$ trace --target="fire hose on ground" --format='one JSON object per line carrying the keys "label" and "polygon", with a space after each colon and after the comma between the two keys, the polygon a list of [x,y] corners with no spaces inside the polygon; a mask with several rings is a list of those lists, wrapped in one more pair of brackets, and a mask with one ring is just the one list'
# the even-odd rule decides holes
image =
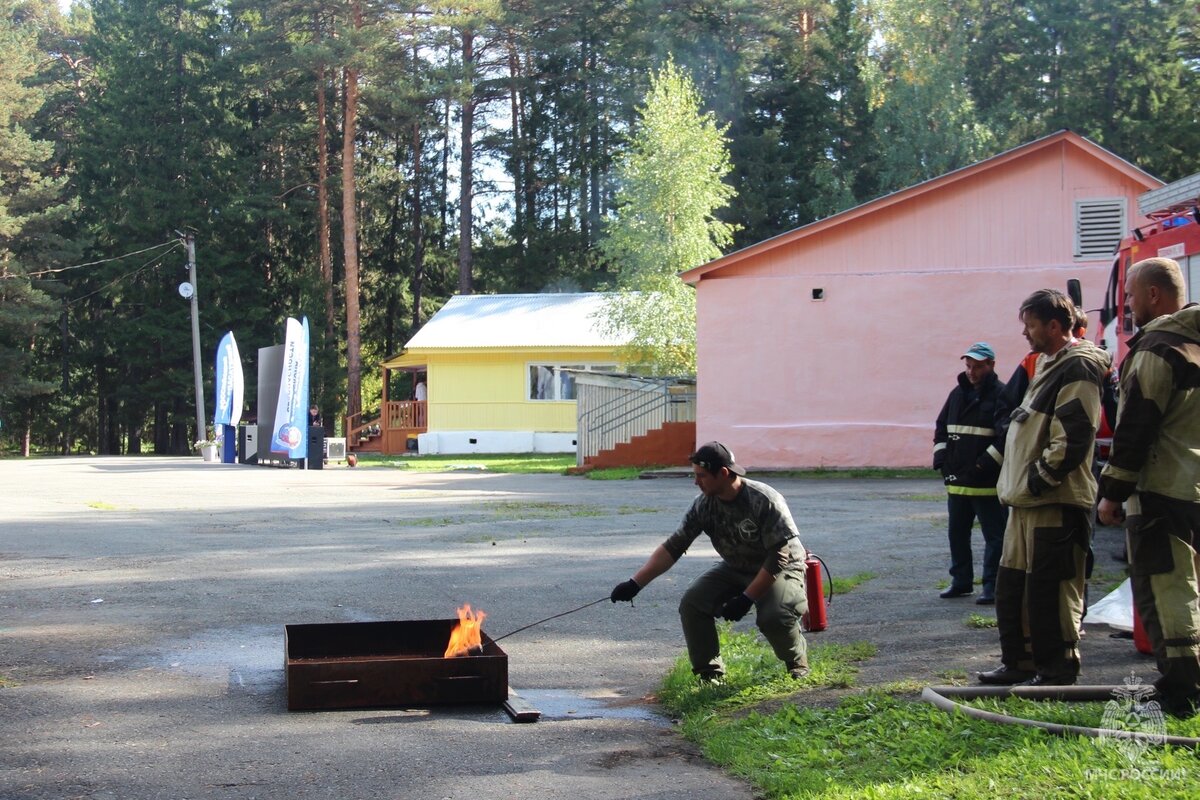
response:
{"label": "fire hose on ground", "polygon": [[1068,702],[1110,701],[1121,687],[1096,685],[1049,687],[989,686],[956,687],[952,686],[930,686],[923,689],[921,699],[948,713],[959,712],[973,718],[995,723],[1038,728],[1057,735],[1078,735],[1093,738],[1131,739],[1159,745],[1167,744],[1200,751],[1200,738],[1070,725],[1033,720],[975,708],[971,706],[955,702],[948,698],[972,699],[984,697],[1008,698],[1012,697],[1036,700],[1056,700]]}

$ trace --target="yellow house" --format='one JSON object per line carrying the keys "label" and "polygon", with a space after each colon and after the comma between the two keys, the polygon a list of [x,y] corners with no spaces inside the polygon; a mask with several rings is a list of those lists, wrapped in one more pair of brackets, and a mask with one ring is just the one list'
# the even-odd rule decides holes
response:
{"label": "yellow house", "polygon": [[383,362],[385,388],[394,371],[414,372],[415,397],[397,401],[384,397],[378,449],[388,454],[413,449],[408,440],[415,438],[420,453],[574,452],[576,448],[576,406],[573,370],[612,372],[619,368],[618,351],[627,340],[604,333],[597,322],[607,295],[599,293],[567,293],[561,294],[455,295],[411,339],[400,354]]}

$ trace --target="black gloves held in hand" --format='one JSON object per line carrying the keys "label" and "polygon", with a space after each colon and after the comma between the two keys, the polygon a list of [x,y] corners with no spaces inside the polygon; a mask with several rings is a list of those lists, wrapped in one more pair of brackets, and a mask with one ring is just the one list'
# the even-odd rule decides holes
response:
{"label": "black gloves held in hand", "polygon": [[719,615],[728,621],[735,622],[743,618],[754,604],[753,600],[743,593],[742,593],[727,601],[720,610]]}
{"label": "black gloves held in hand", "polygon": [[635,596],[639,593],[641,586],[631,579],[617,585],[612,591],[609,599],[614,603],[620,601],[628,602],[633,600]]}

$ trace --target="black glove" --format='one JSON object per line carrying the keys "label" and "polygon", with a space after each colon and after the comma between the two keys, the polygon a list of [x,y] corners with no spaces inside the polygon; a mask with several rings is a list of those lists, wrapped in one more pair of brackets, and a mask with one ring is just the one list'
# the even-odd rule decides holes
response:
{"label": "black glove", "polygon": [[744,592],[727,601],[723,606],[719,614],[723,618],[732,622],[735,622],[743,618],[755,603]]}
{"label": "black glove", "polygon": [[1038,468],[1037,461],[1029,465],[1027,473],[1027,489],[1034,497],[1040,497],[1043,492],[1054,487],[1043,478]]}
{"label": "black glove", "polygon": [[619,601],[628,602],[632,601],[639,592],[642,587],[635,581],[630,579],[615,586],[610,596],[611,601],[614,603]]}

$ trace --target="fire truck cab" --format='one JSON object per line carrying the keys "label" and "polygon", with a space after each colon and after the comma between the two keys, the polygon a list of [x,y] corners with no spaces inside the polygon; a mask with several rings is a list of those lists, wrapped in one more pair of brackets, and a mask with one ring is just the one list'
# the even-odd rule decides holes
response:
{"label": "fire truck cab", "polygon": [[1134,333],[1132,315],[1125,301],[1125,279],[1128,268],[1138,261],[1152,257],[1169,257],[1181,265],[1188,291],[1187,302],[1200,302],[1200,173],[1139,195],[1139,212],[1151,221],[1137,228],[1119,243],[1100,314],[1101,327],[1096,340],[1113,354],[1114,364],[1119,364],[1124,357],[1128,340]]}

